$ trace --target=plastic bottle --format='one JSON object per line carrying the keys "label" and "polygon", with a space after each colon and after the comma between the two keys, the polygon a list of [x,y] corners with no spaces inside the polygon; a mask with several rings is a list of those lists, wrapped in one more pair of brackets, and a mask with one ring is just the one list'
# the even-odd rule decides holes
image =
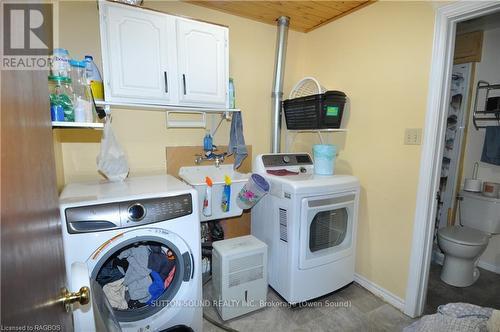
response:
{"label": "plastic bottle", "polygon": [[71,79],[67,77],[57,76],[49,76],[48,78],[49,98],[51,107],[55,107],[59,106],[56,111],[60,111],[61,106],[64,114],[64,121],[69,122],[73,122],[75,114],[74,113],[73,97],[73,93],[71,85]]}
{"label": "plastic bottle", "polygon": [[72,81],[72,88],[75,95],[81,97],[85,95],[85,86],[87,85],[86,76],[86,63],[82,61],[79,61],[72,59],[69,62],[71,70],[70,73],[70,77]]}
{"label": "plastic bottle", "polygon": [[229,212],[230,208],[231,190],[231,178],[225,174],[224,178],[225,186],[224,184],[222,195],[221,204],[221,208],[222,212]]}
{"label": "plastic bottle", "polygon": [[70,68],[69,61],[69,53],[66,49],[62,48],[55,48],[53,51],[50,63],[51,71],[51,76],[64,77],[69,77]]}
{"label": "plastic bottle", "polygon": [[104,100],[104,94],[102,78],[98,68],[93,60],[93,57],[89,55],[86,55],[84,60],[86,65],[86,74],[87,82],[90,86],[94,99],[99,100]]}
{"label": "plastic bottle", "polygon": [[102,78],[100,73],[96,65],[93,60],[93,57],[89,55],[85,55],[84,59],[86,68],[86,73],[87,83],[89,83],[92,81],[101,81],[102,83]]}
{"label": "plastic bottle", "polygon": [[90,91],[90,87],[87,83],[86,74],[86,61],[77,61],[72,59],[70,60],[71,70],[72,86],[74,94],[74,100],[75,122],[93,122],[94,120],[93,104]]}
{"label": "plastic bottle", "polygon": [[202,211],[204,216],[208,217],[212,215],[212,189],[213,183],[210,177],[206,177],[205,181],[206,183],[206,188],[205,195],[203,203],[203,207]]}
{"label": "plastic bottle", "polygon": [[207,130],[203,142],[204,151],[207,152],[212,152],[213,150],[213,140],[209,130]]}

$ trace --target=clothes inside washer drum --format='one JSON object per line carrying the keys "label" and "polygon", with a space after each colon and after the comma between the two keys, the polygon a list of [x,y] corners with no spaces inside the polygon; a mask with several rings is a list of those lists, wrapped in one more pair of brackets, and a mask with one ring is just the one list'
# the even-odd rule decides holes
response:
{"label": "clothes inside washer drum", "polygon": [[152,281],[149,275],[151,271],[147,266],[150,252],[149,247],[142,245],[143,246],[133,247],[125,250],[119,254],[118,258],[122,259],[126,258],[129,263],[127,271],[125,272],[124,283],[128,290],[131,300],[137,300],[145,304],[150,299],[149,286],[151,285]]}
{"label": "clothes inside washer drum", "polygon": [[151,252],[149,256],[148,263],[147,267],[154,271],[156,271],[161,277],[164,281],[168,276],[170,271],[175,265],[175,260],[169,260],[167,254],[164,253],[161,246],[150,245]]}
{"label": "clothes inside washer drum", "polygon": [[128,262],[125,260],[119,260],[118,258],[114,258],[106,263],[101,269],[98,274],[96,279],[98,283],[102,286],[115,281],[123,278],[125,273],[124,272],[128,266]]}
{"label": "clothes inside washer drum", "polygon": [[103,290],[109,302],[113,308],[123,310],[128,309],[128,304],[125,298],[125,291],[124,278],[112,282],[104,285]]}

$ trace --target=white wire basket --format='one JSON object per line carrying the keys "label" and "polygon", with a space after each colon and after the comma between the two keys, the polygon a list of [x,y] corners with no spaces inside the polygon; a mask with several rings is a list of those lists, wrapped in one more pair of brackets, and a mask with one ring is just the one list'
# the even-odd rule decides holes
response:
{"label": "white wire basket", "polygon": [[293,88],[290,93],[289,98],[290,99],[319,94],[326,92],[326,89],[320,84],[318,80],[313,77],[305,77],[299,81]]}

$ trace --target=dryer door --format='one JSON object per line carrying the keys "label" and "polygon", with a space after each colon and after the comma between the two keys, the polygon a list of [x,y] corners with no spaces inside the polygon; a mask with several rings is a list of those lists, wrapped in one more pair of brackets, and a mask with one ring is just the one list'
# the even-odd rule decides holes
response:
{"label": "dryer door", "polygon": [[179,301],[192,285],[195,267],[193,257],[190,249],[183,239],[175,233],[163,229],[153,228],[143,228],[121,233],[104,243],[97,249],[87,261],[91,278],[102,287],[113,308],[114,315],[122,326],[129,326],[128,321],[136,326],[142,326],[154,329],[155,317],[161,316],[161,321],[165,322],[177,315],[183,305],[174,305]]}
{"label": "dryer door", "polygon": [[303,198],[301,203],[300,238],[300,244],[299,265],[300,269],[307,269],[326,264],[343,258],[353,253],[352,244],[353,223],[355,202],[355,192],[344,193]]}

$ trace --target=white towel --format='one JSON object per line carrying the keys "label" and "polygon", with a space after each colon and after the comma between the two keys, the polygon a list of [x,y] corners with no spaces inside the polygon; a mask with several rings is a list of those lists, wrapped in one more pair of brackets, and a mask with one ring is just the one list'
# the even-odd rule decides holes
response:
{"label": "white towel", "polygon": [[500,332],[500,310],[493,310],[492,314],[490,318],[487,323],[487,328],[488,332]]}

